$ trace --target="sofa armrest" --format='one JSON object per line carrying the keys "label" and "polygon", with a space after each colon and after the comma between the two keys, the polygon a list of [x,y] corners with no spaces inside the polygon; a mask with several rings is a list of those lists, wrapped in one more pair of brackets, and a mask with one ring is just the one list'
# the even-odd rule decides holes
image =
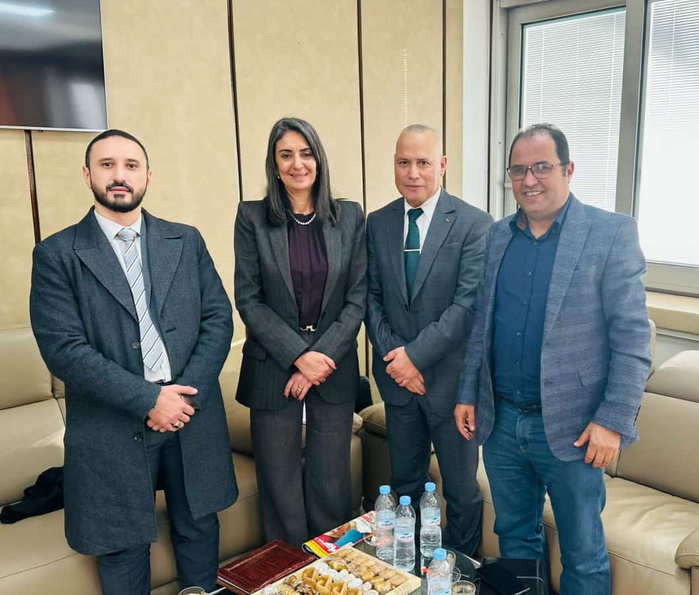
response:
{"label": "sofa armrest", "polygon": [[385,437],[386,435],[386,429],[385,410],[383,402],[380,402],[372,405],[362,410],[359,415],[360,415],[363,421],[363,427],[367,430],[377,435]]}
{"label": "sofa armrest", "polygon": [[682,568],[688,570],[695,566],[699,568],[699,528],[697,528],[684,539],[680,544],[675,555],[675,562]]}

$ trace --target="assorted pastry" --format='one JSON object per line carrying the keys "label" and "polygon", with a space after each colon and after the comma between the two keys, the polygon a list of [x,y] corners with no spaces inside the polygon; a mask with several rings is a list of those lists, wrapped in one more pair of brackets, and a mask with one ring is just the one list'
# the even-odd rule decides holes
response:
{"label": "assorted pastry", "polygon": [[289,576],[279,583],[267,587],[262,591],[264,595],[385,595],[406,582],[407,576],[393,567],[353,548],[342,548],[336,552]]}

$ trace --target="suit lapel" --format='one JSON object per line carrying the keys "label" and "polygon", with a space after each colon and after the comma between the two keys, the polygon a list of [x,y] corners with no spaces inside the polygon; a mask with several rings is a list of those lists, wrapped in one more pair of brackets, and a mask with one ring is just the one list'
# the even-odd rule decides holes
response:
{"label": "suit lapel", "polygon": [[[392,209],[388,214],[385,232],[385,238],[388,243],[387,252],[388,257],[394,271],[394,275],[400,288],[405,303],[408,303],[404,258],[404,220],[405,216],[404,205],[404,198],[394,201]],[[378,230],[381,233],[385,230]]]}
{"label": "suit lapel", "polygon": [[543,343],[545,343],[548,335],[553,327],[570,284],[572,276],[583,250],[590,228],[590,224],[585,215],[582,204],[571,195],[569,208],[562,226],[555,260],[549,287],[544,325]]}
{"label": "suit lapel", "polygon": [[280,225],[272,228],[269,233],[269,238],[273,254],[281,273],[283,279],[289,292],[294,299],[295,304],[295,297],[291,275],[290,266],[289,248],[288,243],[288,230],[286,225]]}
{"label": "suit lapel", "polygon": [[153,217],[144,211],[144,219],[146,224],[147,262],[142,265],[148,267],[151,284],[151,292],[159,315],[169,290],[176,271],[179,266],[183,247],[182,232],[160,220]]}
{"label": "suit lapel", "polygon": [[492,339],[492,331],[494,306],[497,280],[499,274],[500,266],[506,250],[512,238],[512,232],[509,225],[511,218],[506,220],[496,228],[497,232],[492,234],[489,239],[489,244],[487,252],[487,260],[484,274],[485,296],[487,297],[485,305],[486,310],[485,317],[485,338],[489,346]]}
{"label": "suit lapel", "polygon": [[429,228],[422,246],[418,268],[416,274],[415,282],[413,290],[413,300],[419,292],[435,259],[438,252],[454,223],[456,219],[454,212],[453,201],[452,197],[442,190],[438,199]]}
{"label": "suit lapel", "polygon": [[323,222],[323,232],[325,244],[328,269],[321,310],[324,310],[336,284],[338,279],[341,266],[342,252],[342,233],[339,226],[334,226],[327,222]]}
{"label": "suit lapel", "polygon": [[111,244],[100,227],[92,210],[80,221],[77,227],[74,248],[76,255],[119,304],[123,306],[136,321],[138,320],[132,295],[125,275]]}

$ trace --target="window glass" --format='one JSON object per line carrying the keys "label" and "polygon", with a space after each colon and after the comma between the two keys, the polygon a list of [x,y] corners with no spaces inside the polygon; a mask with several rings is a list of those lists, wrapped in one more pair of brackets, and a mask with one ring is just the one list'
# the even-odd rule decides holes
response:
{"label": "window glass", "polygon": [[566,135],[569,141],[572,160],[577,164],[570,188],[581,201],[612,211],[615,207],[624,43],[625,9],[614,9],[528,24],[523,27],[523,57],[522,61],[520,118],[522,127],[539,122],[549,122],[558,126]]}
{"label": "window glass", "polygon": [[647,260],[666,263],[699,266],[699,234],[696,229],[699,222],[699,194],[696,176],[699,172],[699,2],[695,0],[654,0],[649,5],[649,29],[645,57],[647,71],[644,86],[637,212],[642,244]]}

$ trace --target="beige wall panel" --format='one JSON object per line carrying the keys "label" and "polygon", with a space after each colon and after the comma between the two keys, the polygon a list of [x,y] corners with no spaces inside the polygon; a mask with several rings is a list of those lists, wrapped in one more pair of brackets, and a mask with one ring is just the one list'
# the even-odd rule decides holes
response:
{"label": "beige wall panel", "polygon": [[463,145],[463,19],[463,0],[446,0],[446,57],[446,83],[445,94],[446,128],[444,132],[445,149],[448,157],[448,168],[446,178],[446,188],[450,193],[462,197]]}
{"label": "beige wall panel", "polygon": [[233,2],[233,14],[243,190],[243,199],[261,199],[265,188],[264,163],[268,136],[274,122],[283,116],[295,116],[307,119],[317,129],[328,155],[332,186],[337,195],[362,202],[362,182],[356,0],[298,0],[292,4],[281,0],[259,0],[255,2]]}
{"label": "beige wall panel", "polygon": [[86,146],[96,133],[61,132],[53,131],[32,131],[37,195],[41,233],[43,239],[81,219],[93,203],[92,194],[83,181],[82,170]]}
{"label": "beige wall panel", "polygon": [[362,43],[366,165],[367,211],[374,211],[399,195],[393,182],[393,159],[396,138],[402,129],[410,123],[423,123],[442,131],[442,1],[407,0],[398,4],[390,0],[365,0],[362,4]]}
{"label": "beige wall panel", "polygon": [[[335,0],[328,2],[313,0],[298,0],[292,6],[282,0],[261,0],[257,2],[234,2],[233,7],[234,38],[240,134],[243,198],[247,200],[262,198],[265,188],[264,165],[268,135],[274,122],[283,116],[296,116],[308,120],[317,130],[328,155],[333,189],[336,195],[363,203],[362,186],[357,21],[356,0]],[[363,330],[358,338],[360,363],[365,361],[365,340]]]}
{"label": "beige wall panel", "polygon": [[[202,232],[230,296],[233,288],[233,224],[238,197],[235,133],[230,71],[227,0],[208,0],[205,9],[195,9],[190,0],[102,0],[102,15],[109,126],[127,130],[140,138],[149,152],[153,177],[144,205],[157,216],[194,225]],[[92,135],[68,133],[45,133],[34,137],[42,230],[56,230],[75,222],[92,202],[90,193],[82,186],[80,167],[85,147]]]}
{"label": "beige wall panel", "polygon": [[29,320],[28,301],[30,283],[31,253],[34,243],[30,196],[24,135],[22,130],[0,130],[0,161],[3,165],[3,177],[4,195],[0,220],[0,232],[3,238],[6,257],[0,260],[0,277],[2,281],[3,296],[0,302],[0,327],[27,324]]}

